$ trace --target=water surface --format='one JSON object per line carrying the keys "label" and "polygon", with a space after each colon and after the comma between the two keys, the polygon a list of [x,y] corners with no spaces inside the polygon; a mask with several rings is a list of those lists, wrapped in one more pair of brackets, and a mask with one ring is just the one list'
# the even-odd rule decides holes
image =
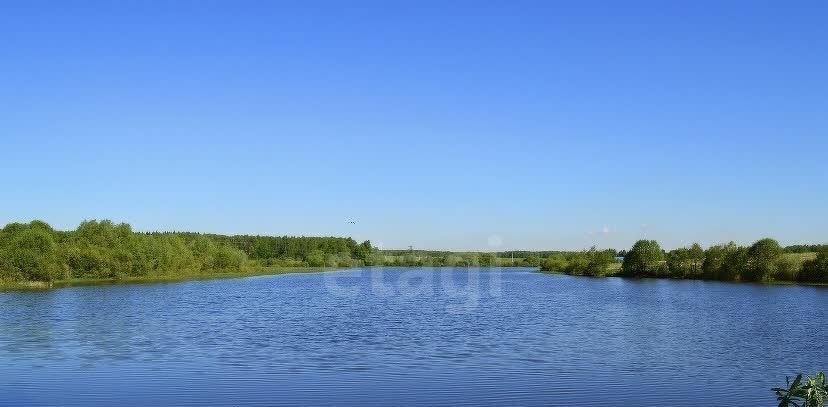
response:
{"label": "water surface", "polygon": [[100,405],[478,405],[482,404],[618,406],[775,405],[769,388],[782,384],[787,373],[827,369],[828,288],[798,286],[772,286],[692,281],[597,279],[541,274],[528,269],[406,269],[386,268],[146,285],[75,287],[50,291],[0,293],[0,406],[45,405],[91,406]]}

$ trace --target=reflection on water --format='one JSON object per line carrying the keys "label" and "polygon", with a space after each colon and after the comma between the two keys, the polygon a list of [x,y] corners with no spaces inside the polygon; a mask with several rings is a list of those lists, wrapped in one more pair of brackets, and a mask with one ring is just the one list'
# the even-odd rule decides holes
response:
{"label": "reflection on water", "polygon": [[784,383],[784,375],[828,368],[824,331],[828,325],[828,288],[749,285],[690,281],[599,279],[537,274],[528,269],[400,269],[386,268],[165,284],[80,287],[40,292],[0,293],[0,405],[223,405],[326,404],[376,405],[399,404],[444,405],[494,403],[528,405],[771,405],[774,397],[768,388]]}

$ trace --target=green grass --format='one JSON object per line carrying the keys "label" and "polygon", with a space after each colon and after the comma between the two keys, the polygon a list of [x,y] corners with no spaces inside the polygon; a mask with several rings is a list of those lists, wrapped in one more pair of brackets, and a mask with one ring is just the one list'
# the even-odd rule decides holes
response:
{"label": "green grass", "polygon": [[782,255],[783,257],[795,260],[801,263],[807,260],[811,260],[816,258],[817,254],[816,252],[807,252],[805,253],[786,253]]}
{"label": "green grass", "polygon": [[331,270],[330,268],[294,267],[261,267],[243,272],[213,272],[187,273],[172,275],[165,275],[134,277],[133,276],[115,279],[81,278],[54,281],[50,284],[43,282],[17,281],[8,282],[0,281],[0,291],[32,291],[75,286],[108,285],[137,284],[153,284],[186,281],[237,278],[267,275],[316,272]]}
{"label": "green grass", "polygon": [[607,269],[609,270],[610,274],[615,274],[621,271],[622,263],[617,261],[615,261],[609,265]]}

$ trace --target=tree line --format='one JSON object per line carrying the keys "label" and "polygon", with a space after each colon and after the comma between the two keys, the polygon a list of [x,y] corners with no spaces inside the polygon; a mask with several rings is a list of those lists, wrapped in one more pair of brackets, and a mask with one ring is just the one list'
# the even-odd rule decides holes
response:
{"label": "tree line", "polygon": [[[379,253],[382,258],[377,265],[404,267],[494,267],[511,264],[500,262],[495,252],[467,252],[423,251],[383,250]],[[524,265],[519,258],[515,265]]]}
{"label": "tree line", "polygon": [[206,237],[186,238],[176,234],[150,235],[133,232],[129,224],[115,224],[109,220],[99,221],[92,220],[82,222],[75,231],[57,231],[45,222],[33,221],[27,224],[13,223],[6,225],[0,232],[0,281],[42,281],[46,282],[76,278],[96,278],[114,279],[130,277],[162,276],[172,274],[190,274],[208,271],[217,272],[239,272],[245,268],[247,258],[243,252],[232,247],[219,244]]}
{"label": "tree line", "polygon": [[[641,277],[763,282],[776,281],[790,281],[814,283],[828,283],[828,245],[804,245],[782,248],[777,241],[765,237],[746,247],[740,246],[732,242],[712,246],[704,250],[699,243],[665,252],[655,240],[638,240],[630,250],[625,252],[620,267],[612,267],[615,261],[612,250],[598,250],[594,248],[584,252],[555,254],[544,260],[542,270],[578,275],[598,276],[615,275],[627,277]],[[815,256],[804,256],[800,254],[810,253],[802,248],[816,250]]]}
{"label": "tree line", "polygon": [[577,252],[549,251],[471,252],[380,250],[372,246],[370,241],[358,243],[352,238],[202,234],[187,232],[161,232],[137,233],[127,224],[91,220],[82,222],[74,231],[57,231],[44,222],[10,223],[0,230],[0,281],[49,281],[75,279],[110,279],[172,276],[205,273],[243,272],[259,267],[445,266],[458,267],[539,266],[544,271],[599,277],[608,275],[737,281],[792,281],[828,283],[828,245],[799,245],[783,248],[774,239],[761,239],[747,248],[731,243],[712,246],[705,250],[697,244],[668,251],[663,250],[655,240],[639,240],[630,250],[593,249]]}
{"label": "tree line", "polygon": [[302,237],[232,236],[183,232],[165,232],[137,233],[126,223],[116,224],[108,220],[82,222],[74,231],[57,231],[45,222],[11,223],[0,229],[0,282],[31,281],[49,282],[72,279],[119,279],[131,277],[157,277],[212,273],[244,272],[260,266],[284,266],[339,267],[371,264],[379,256],[368,240],[359,245],[351,238],[321,237]]}
{"label": "tree line", "polygon": [[197,237],[205,237],[221,245],[226,245],[240,250],[251,259],[264,266],[277,266],[290,267],[295,266],[318,267],[344,267],[374,265],[381,259],[369,240],[358,244],[353,238],[329,237],[282,236],[237,235],[231,236],[213,234],[202,234],[187,232],[166,232],[153,234],[164,234],[173,233],[189,239]]}
{"label": "tree line", "polygon": [[[81,223],[75,230],[67,231],[54,230],[47,222],[11,223],[0,229],[0,282],[31,281],[47,282],[74,279],[114,279],[152,277],[179,276],[208,273],[243,272],[262,267],[437,266],[467,267],[489,267],[505,265],[539,266],[543,254],[555,252],[507,252],[501,253],[432,251],[380,250],[372,246],[370,240],[359,243],[352,238],[330,237],[226,235],[185,232],[134,232],[129,224],[90,220]],[[524,257],[502,259],[507,255]]]}

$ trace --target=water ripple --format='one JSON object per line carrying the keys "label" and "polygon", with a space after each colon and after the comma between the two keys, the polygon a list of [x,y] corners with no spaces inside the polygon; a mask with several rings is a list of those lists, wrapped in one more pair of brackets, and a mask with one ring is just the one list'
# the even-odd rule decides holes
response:
{"label": "water ripple", "polygon": [[[825,288],[726,284],[706,282],[574,278],[534,273],[526,269],[491,270],[389,269],[339,271],[334,277],[358,292],[355,296],[339,295],[332,289],[330,272],[154,285],[79,287],[43,292],[0,293],[0,406],[178,405],[556,405],[617,406],[771,405],[774,397],[768,389],[784,382],[784,376],[799,371],[813,372],[828,367],[826,343],[821,338],[828,315],[828,292]],[[386,291],[375,288],[378,280]]]}

